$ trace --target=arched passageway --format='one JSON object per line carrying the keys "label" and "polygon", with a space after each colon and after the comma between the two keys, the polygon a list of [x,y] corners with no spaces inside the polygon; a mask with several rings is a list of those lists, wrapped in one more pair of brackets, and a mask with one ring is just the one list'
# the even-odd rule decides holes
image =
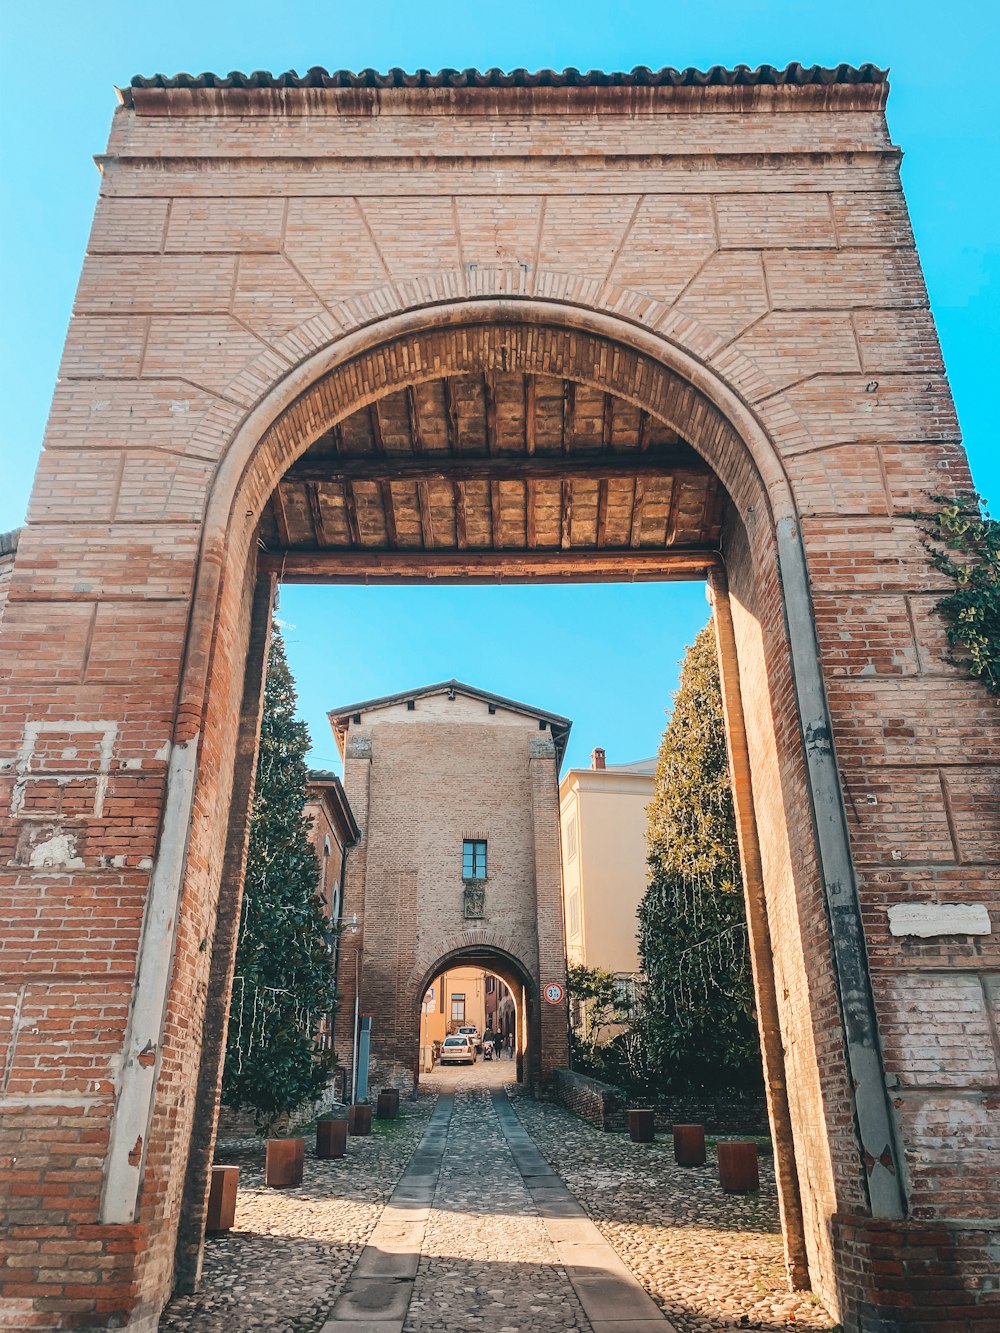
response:
{"label": "arched passageway", "polygon": [[[424,1002],[429,989],[439,985],[443,977],[454,969],[480,968],[501,982],[511,997],[513,1013],[500,1028],[501,1036],[510,1033],[516,1080],[530,1085],[539,1078],[541,1033],[539,1021],[539,998],[535,979],[523,962],[507,952],[496,948],[472,945],[455,949],[432,966],[422,980],[418,991],[420,999],[417,1024],[417,1036],[421,1051],[425,1044],[420,1034]],[[449,1031],[453,1025],[451,1013],[445,1012],[444,1027]]]}

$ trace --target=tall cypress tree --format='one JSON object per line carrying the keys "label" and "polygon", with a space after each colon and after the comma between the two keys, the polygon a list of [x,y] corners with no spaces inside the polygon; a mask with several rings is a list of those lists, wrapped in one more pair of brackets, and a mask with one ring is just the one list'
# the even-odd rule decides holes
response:
{"label": "tall cypress tree", "polygon": [[713,626],[709,622],[686,653],[671,718],[662,741],[648,816],[649,884],[639,909],[639,949],[646,980],[641,1016],[647,1060],[662,1087],[734,1088],[759,1086],[761,1078],[740,869]]}
{"label": "tall cypress tree", "polygon": [[305,758],[310,742],[306,723],[295,718],[296,694],[279,629],[272,633],[263,715],[223,1081],[223,1101],[228,1107],[253,1111],[260,1132],[273,1132],[286,1114],[315,1098],[327,1081],[333,1055],[319,1051],[315,1035],[321,1018],[335,1008],[335,977],[330,925],[320,898],[320,865],[308,837],[309,821],[304,815],[307,777]]}

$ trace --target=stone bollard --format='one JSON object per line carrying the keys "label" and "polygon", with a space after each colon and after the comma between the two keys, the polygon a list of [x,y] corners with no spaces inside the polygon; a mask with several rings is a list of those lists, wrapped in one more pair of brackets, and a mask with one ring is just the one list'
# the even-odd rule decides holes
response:
{"label": "stone bollard", "polygon": [[379,1120],[394,1119],[398,1116],[399,1108],[399,1090],[395,1088],[383,1088],[378,1095],[376,1109],[376,1116]]}
{"label": "stone bollard", "polygon": [[655,1140],[654,1111],[650,1108],[635,1108],[628,1110],[629,1135],[632,1142],[641,1143],[648,1143]]}
{"label": "stone bollard", "polygon": [[757,1145],[752,1142],[719,1142],[718,1147],[718,1163],[720,1184],[724,1192],[733,1193],[744,1193],[759,1190],[759,1180]]}
{"label": "stone bollard", "polygon": [[212,1166],[210,1191],[205,1231],[212,1232],[228,1231],[234,1224],[240,1169],[235,1166]]}
{"label": "stone bollard", "polygon": [[304,1138],[291,1138],[289,1139],[268,1139],[266,1146],[265,1184],[274,1188],[284,1188],[298,1185],[302,1182],[304,1161]]}
{"label": "stone bollard", "polygon": [[706,1161],[705,1130],[702,1124],[674,1124],[672,1128],[675,1161],[678,1165],[686,1167],[695,1167],[704,1165]]}
{"label": "stone bollard", "polygon": [[372,1107],[367,1101],[350,1106],[348,1110],[348,1131],[353,1136],[363,1136],[370,1135],[372,1122]]}
{"label": "stone bollard", "polygon": [[348,1129],[348,1121],[344,1118],[319,1120],[316,1127],[317,1131],[316,1154],[319,1159],[331,1159],[344,1157],[346,1153]]}

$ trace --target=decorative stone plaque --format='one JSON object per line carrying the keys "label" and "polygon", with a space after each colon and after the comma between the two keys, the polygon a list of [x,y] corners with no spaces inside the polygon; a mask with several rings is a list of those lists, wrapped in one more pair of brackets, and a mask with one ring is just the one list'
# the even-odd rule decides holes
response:
{"label": "decorative stone plaque", "polygon": [[481,881],[468,881],[464,888],[464,918],[469,919],[479,919],[484,916],[485,902],[485,884]]}

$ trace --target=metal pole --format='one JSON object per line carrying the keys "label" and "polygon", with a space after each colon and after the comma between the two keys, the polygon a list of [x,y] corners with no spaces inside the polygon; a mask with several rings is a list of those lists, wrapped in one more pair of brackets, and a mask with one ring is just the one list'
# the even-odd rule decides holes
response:
{"label": "metal pole", "polygon": [[358,1077],[359,1031],[359,987],[358,952],[356,949],[355,958],[355,1004],[353,1050],[352,1073],[352,1090],[351,1105],[355,1104],[356,1100]]}

